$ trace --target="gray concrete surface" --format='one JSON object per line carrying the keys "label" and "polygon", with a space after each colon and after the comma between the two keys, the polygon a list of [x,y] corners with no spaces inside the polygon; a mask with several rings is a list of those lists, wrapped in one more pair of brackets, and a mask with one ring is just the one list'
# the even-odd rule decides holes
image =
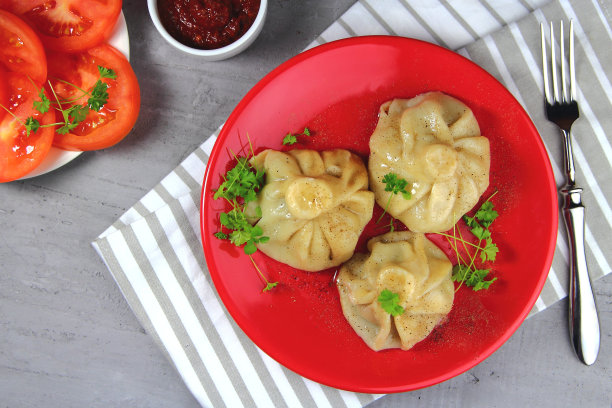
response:
{"label": "gray concrete surface", "polygon": [[[223,122],[244,94],[266,73],[301,50],[352,4],[354,0],[302,1],[272,0],[267,24],[259,39],[243,54],[227,61],[210,63],[180,53],[165,44],[152,25],[143,0],[124,1],[124,11],[129,27],[132,61],[142,88],[142,110],[136,127],[128,138],[112,149],[84,154],[59,170],[34,179],[0,185],[0,407],[194,407],[198,406],[173,368],[137,322],[103,263],[89,243],[170,171]],[[602,327],[602,347],[597,364],[587,368],[574,357],[567,337],[566,300],[526,321],[506,344],[487,360],[461,376],[423,390],[383,397],[370,407],[570,407],[610,407],[612,400],[612,275],[595,282]]]}

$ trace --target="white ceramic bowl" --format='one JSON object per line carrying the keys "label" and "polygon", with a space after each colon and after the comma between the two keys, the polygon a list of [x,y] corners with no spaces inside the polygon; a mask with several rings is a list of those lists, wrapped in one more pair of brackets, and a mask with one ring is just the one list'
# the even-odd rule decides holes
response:
{"label": "white ceramic bowl", "polygon": [[232,43],[226,46],[220,48],[207,50],[190,47],[180,42],[169,34],[161,22],[158,10],[158,0],[147,0],[149,13],[156,28],[165,40],[179,50],[202,57],[202,59],[209,61],[214,61],[226,59],[234,56],[243,51],[257,38],[263,27],[267,11],[268,0],[261,0],[258,13],[252,25],[242,36]]}

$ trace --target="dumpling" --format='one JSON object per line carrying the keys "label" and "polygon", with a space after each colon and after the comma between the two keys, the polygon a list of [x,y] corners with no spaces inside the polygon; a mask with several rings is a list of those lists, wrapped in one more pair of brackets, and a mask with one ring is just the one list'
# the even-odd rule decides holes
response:
{"label": "dumpling", "polygon": [[[439,92],[430,92],[408,99],[396,99],[385,103],[380,107],[379,120],[370,140],[369,168],[371,189],[375,194],[377,203],[384,208],[388,204],[387,212],[404,223],[410,230],[418,232],[440,232],[448,230],[467,212],[475,205],[489,184],[490,150],[488,139],[480,134],[479,126],[471,110],[459,100]],[[406,180],[413,198],[407,200],[396,194],[389,203],[391,192],[385,191],[384,175],[392,173]]]}
{"label": "dumpling", "polygon": [[[452,264],[441,250],[421,233],[403,231],[388,233],[371,239],[368,243],[369,254],[358,253],[342,266],[338,275],[337,282],[343,314],[351,326],[370,348],[376,351],[392,348],[407,350],[427,337],[431,332],[451,310],[454,298],[454,286],[451,279]],[[377,299],[385,289],[399,295],[399,306],[404,307],[404,312],[397,316],[393,316],[384,310]]]}
{"label": "dumpling", "polygon": [[271,239],[265,243],[259,243],[258,248],[266,255],[296,268],[308,271],[318,271],[339,265],[353,256],[359,236],[373,215],[374,195],[368,188],[368,175],[363,161],[356,155],[346,150],[338,149],[320,152],[312,150],[295,150],[284,152],[265,150],[252,159],[254,166],[266,170],[266,183],[259,194],[256,202],[250,204],[251,209],[258,205],[261,209],[261,217],[256,224],[263,229],[263,234]]}

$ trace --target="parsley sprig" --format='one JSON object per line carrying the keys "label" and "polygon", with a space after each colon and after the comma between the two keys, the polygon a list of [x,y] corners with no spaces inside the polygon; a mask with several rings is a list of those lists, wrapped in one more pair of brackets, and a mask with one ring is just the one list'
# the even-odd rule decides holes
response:
{"label": "parsley sprig", "polygon": [[[495,192],[483,203],[473,216],[464,215],[463,219],[470,231],[478,240],[476,244],[464,239],[460,230],[455,225],[453,228],[453,234],[437,233],[440,235],[445,236],[456,254],[458,263],[453,268],[452,280],[459,283],[457,290],[464,284],[470,287],[475,291],[483,289],[488,289],[493,282],[497,280],[497,277],[487,280],[486,278],[492,270],[481,266],[487,262],[494,262],[499,251],[497,244],[494,243],[489,228],[499,215],[491,201],[497,192]],[[463,247],[466,256],[462,257],[459,251],[459,244]],[[482,265],[478,266],[477,258],[479,258]]]}
{"label": "parsley sprig", "polygon": [[[222,229],[214,234],[216,238],[229,241],[238,247],[244,246],[243,251],[249,257],[255,268],[266,284],[264,291],[268,291],[277,286],[278,282],[270,282],[265,276],[257,265],[252,256],[257,250],[256,243],[266,243],[270,238],[263,235],[262,227],[250,224],[246,211],[247,204],[256,200],[258,191],[262,188],[265,180],[265,172],[254,167],[246,157],[235,157],[237,164],[223,176],[223,181],[214,194],[214,199],[225,199],[232,207],[230,211],[221,213],[219,219]],[[256,217],[261,217],[261,207],[256,207]],[[251,152],[253,157],[254,153],[251,145]]]}
{"label": "parsley sprig", "polygon": [[377,300],[383,309],[388,313],[393,316],[398,316],[404,313],[404,309],[399,303],[399,295],[387,289],[383,289],[380,293]]}
{"label": "parsley sprig", "polygon": [[[385,191],[390,192],[389,198],[382,213],[377,221],[377,224],[382,219],[387,212],[392,198],[397,194],[401,194],[403,198],[407,200],[411,199],[411,192],[406,190],[406,188],[408,185],[408,181],[400,177],[394,173],[388,173],[383,177],[382,181],[385,185]],[[389,225],[392,233],[394,230],[393,218]]]}
{"label": "parsley sprig", "polygon": [[[85,90],[67,81],[58,78],[57,81],[77,89],[80,93],[72,99],[60,99],[50,81],[46,81],[53,96],[52,101],[45,93],[44,87],[40,89],[38,95],[38,100],[33,100],[33,109],[42,114],[46,113],[51,109],[57,110],[61,115],[62,121],[43,125],[42,126],[38,120],[32,116],[27,117],[23,122],[7,108],[0,104],[1,107],[8,112],[25,127],[27,137],[32,133],[36,133],[40,128],[51,127],[56,127],[55,132],[59,134],[66,134],[79,126],[79,124],[85,120],[90,111],[100,111],[108,101],[109,96],[108,91],[108,84],[101,79],[116,79],[117,75],[113,70],[102,66],[98,66],[98,78],[90,90]],[[87,96],[86,104],[82,105],[75,103]]]}
{"label": "parsley sprig", "polygon": [[312,136],[310,131],[306,126],[301,134],[295,134],[289,133],[284,136],[282,143],[284,145],[292,145],[296,143],[297,143],[299,135],[300,136]]}

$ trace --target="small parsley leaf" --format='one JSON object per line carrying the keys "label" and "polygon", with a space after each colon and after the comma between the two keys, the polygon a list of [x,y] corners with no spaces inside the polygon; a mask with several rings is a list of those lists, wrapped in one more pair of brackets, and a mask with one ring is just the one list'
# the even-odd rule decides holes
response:
{"label": "small parsley leaf", "polygon": [[263,290],[263,292],[269,291],[278,285],[278,282],[268,282],[266,286]]}
{"label": "small parsley leaf", "polygon": [[44,114],[45,113],[49,111],[50,107],[50,101],[46,96],[44,93],[44,89],[39,90],[39,95],[40,101],[34,101],[33,104],[33,108],[37,110],[39,112]]}
{"label": "small parsley leaf", "polygon": [[486,201],[475,214],[475,218],[479,220],[481,225],[485,228],[488,228],[492,223],[498,216],[498,212],[493,209],[493,203],[489,201]]}
{"label": "small parsley leaf", "polygon": [[405,199],[411,199],[411,193],[405,189],[409,183],[404,179],[399,177],[394,173],[387,173],[383,178],[382,182],[385,183],[385,191],[391,192],[392,194],[396,194],[401,193]]}
{"label": "small parsley leaf", "polygon": [[282,144],[285,145],[292,145],[296,143],[297,143],[297,136],[289,133],[283,138]]}
{"label": "small parsley leaf", "polygon": [[68,133],[72,130],[78,126],[78,123],[71,121],[72,122],[67,121],[60,127],[56,129],[56,133],[64,135]]}
{"label": "small parsley leaf", "polygon": [[385,288],[379,295],[377,299],[382,308],[388,313],[393,316],[398,316],[404,313],[404,309],[399,303],[399,295]]}
{"label": "small parsley leaf", "polygon": [[481,249],[480,257],[481,257],[482,262],[484,262],[488,260],[491,261],[495,261],[497,253],[499,252],[497,245],[492,242],[492,238],[488,237],[485,241],[486,243],[485,247]]}
{"label": "small parsley leaf", "polygon": [[[388,173],[383,177],[382,181],[385,185],[385,191],[392,192],[388,200],[382,213],[377,221],[377,223],[381,220],[386,213],[389,207],[391,200],[394,195],[399,193],[407,200],[411,199],[411,192],[406,190],[408,183],[405,179],[399,178],[397,174],[393,173]],[[393,230],[393,226],[391,225]]]}
{"label": "small parsley leaf", "polygon": [[38,120],[33,118],[34,117],[27,117],[24,124],[26,131],[26,135],[29,136],[31,131],[32,132],[36,133],[39,128],[40,128],[40,124]]}
{"label": "small parsley leaf", "polygon": [[91,110],[98,111],[107,103],[109,96],[107,91],[108,85],[100,80],[97,80],[92,89],[90,93],[91,96],[87,99],[87,104]]}
{"label": "small parsley leaf", "polygon": [[458,282],[464,282],[467,286],[472,287],[475,292],[482,289],[488,289],[489,287],[497,278],[494,278],[490,280],[485,280],[486,276],[491,272],[487,269],[472,269],[465,265],[457,265],[453,267],[452,280]]}
{"label": "small parsley leaf", "polygon": [[118,77],[117,76],[114,70],[107,68],[106,68],[102,66],[98,66],[98,70],[101,78],[115,79]]}
{"label": "small parsley leaf", "polygon": [[308,127],[305,127],[302,133],[301,134],[297,134],[287,133],[288,134],[284,136],[282,143],[284,145],[292,145],[298,142],[298,136],[311,136],[311,132]]}
{"label": "small parsley leaf", "polygon": [[73,105],[72,107],[66,110],[68,112],[68,116],[71,118],[74,123],[79,123],[85,120],[89,112],[89,108],[87,106],[77,105]]}

